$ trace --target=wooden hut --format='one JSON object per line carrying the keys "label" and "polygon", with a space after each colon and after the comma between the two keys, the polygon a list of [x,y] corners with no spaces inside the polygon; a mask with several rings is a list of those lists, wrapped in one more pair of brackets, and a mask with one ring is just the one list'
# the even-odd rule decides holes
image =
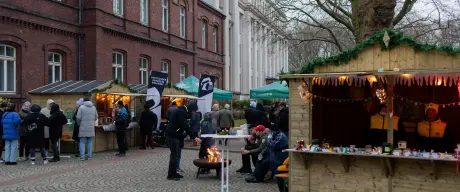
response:
{"label": "wooden hut", "polygon": [[[413,107],[414,113],[424,115],[425,103],[438,103],[441,119],[452,127],[449,134],[454,137],[448,149],[454,149],[456,143],[460,143],[460,122],[457,117],[460,112],[459,94],[460,50],[449,47],[438,47],[417,42],[397,32],[385,31],[375,35],[355,48],[332,57],[315,59],[301,69],[300,74],[286,74],[280,77],[289,81],[289,104],[290,118],[289,145],[292,149],[300,139],[309,144],[314,139],[328,139],[331,145],[347,147],[353,145],[364,148],[369,116],[375,113],[375,106],[380,102],[375,90],[384,88],[386,95],[385,101],[392,116],[401,115],[400,106],[409,105]],[[456,172],[456,159],[410,157],[389,155],[362,155],[347,153],[308,152],[300,150],[289,149],[290,160],[289,173],[289,191],[296,192],[319,191],[365,191],[398,192],[421,191],[425,192],[440,191],[460,191],[460,177]],[[390,122],[394,119],[389,118],[387,141],[392,144],[395,126]]]}

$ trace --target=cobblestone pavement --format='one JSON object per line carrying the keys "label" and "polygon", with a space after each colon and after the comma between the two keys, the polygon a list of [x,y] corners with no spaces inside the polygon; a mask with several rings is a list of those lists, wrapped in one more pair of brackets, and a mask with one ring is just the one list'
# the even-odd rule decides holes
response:
{"label": "cobblestone pavement", "polygon": [[[96,153],[91,161],[81,161],[77,158],[63,159],[57,163],[51,163],[43,166],[42,162],[37,160],[37,165],[32,166],[27,162],[20,162],[15,166],[0,165],[0,191],[4,192],[13,191],[17,192],[26,191],[82,191],[89,192],[93,191],[98,192],[109,191],[113,192],[120,191],[147,191],[182,192],[195,192],[204,191],[209,192],[220,191],[220,179],[215,177],[215,172],[212,170],[212,175],[202,176],[196,180],[195,175],[197,170],[192,161],[198,156],[198,151],[194,150],[184,150],[182,155],[181,166],[184,171],[185,178],[180,181],[172,181],[166,180],[167,167],[169,154],[169,149],[165,148],[157,148],[153,150],[130,150],[126,157],[120,158],[114,156],[114,152]],[[266,192],[277,191],[276,183],[272,182],[265,183],[251,184],[245,183],[244,178],[248,175],[240,175],[235,172],[241,165],[241,156],[235,152],[230,154],[233,163],[230,168],[230,191],[237,191]]]}

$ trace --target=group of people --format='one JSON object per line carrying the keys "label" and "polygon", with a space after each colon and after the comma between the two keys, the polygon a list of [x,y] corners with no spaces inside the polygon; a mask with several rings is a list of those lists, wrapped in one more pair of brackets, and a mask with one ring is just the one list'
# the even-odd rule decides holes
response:
{"label": "group of people", "polygon": [[35,150],[40,149],[42,159],[44,164],[48,164],[47,155],[47,146],[51,140],[53,155],[51,162],[55,162],[60,161],[58,143],[62,135],[62,128],[68,121],[66,117],[60,109],[59,105],[54,103],[52,100],[48,100],[48,106],[42,109],[39,105],[26,102],[23,104],[20,111],[16,113],[16,105],[12,103],[0,103],[0,113],[2,136],[5,148],[5,157],[3,161],[5,165],[16,165],[17,161],[16,156],[19,142],[19,154],[20,160],[28,160],[30,156],[31,165],[35,165]]}

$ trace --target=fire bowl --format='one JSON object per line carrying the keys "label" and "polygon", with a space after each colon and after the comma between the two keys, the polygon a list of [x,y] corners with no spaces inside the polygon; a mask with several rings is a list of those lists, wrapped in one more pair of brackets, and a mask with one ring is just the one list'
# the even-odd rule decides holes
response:
{"label": "fire bowl", "polygon": [[[206,159],[196,159],[194,160],[193,161],[194,165],[198,167],[198,171],[196,177],[197,178],[198,178],[202,170],[208,170],[212,169],[216,170],[216,174],[218,178],[220,175],[221,170],[222,162],[208,162],[208,160]],[[228,166],[227,165],[226,159],[224,159],[224,167]],[[229,165],[231,165],[232,161],[233,160],[229,160]]]}

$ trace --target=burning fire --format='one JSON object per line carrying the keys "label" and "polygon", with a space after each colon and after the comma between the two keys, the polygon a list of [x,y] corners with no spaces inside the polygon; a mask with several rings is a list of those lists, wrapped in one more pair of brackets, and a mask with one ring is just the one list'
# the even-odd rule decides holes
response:
{"label": "burning fire", "polygon": [[221,155],[219,151],[218,153],[218,150],[217,145],[213,145],[212,147],[207,149],[208,154],[207,156],[208,162],[221,162]]}

